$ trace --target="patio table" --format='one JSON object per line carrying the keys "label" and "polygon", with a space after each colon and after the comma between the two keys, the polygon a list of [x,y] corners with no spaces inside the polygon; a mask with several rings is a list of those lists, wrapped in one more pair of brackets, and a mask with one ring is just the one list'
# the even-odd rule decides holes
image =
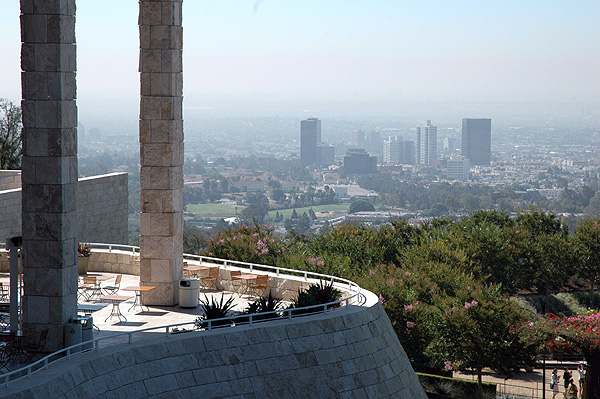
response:
{"label": "patio table", "polygon": [[140,306],[142,310],[143,311],[144,311],[143,307],[146,306],[148,312],[149,308],[145,305],[143,303],[141,293],[150,291],[156,288],[155,286],[129,286],[121,289],[124,291],[135,291],[135,299],[133,305],[129,308],[128,312],[135,308],[136,306]]}
{"label": "patio table", "polygon": [[126,317],[121,313],[120,308],[120,303],[130,298],[130,296],[114,295],[104,295],[99,297],[100,300],[105,300],[111,302],[113,307],[109,316],[105,319],[105,323],[109,319],[113,317],[117,317],[121,322],[121,316],[126,321],[127,321]]}
{"label": "patio table", "polygon": [[236,276],[236,278],[241,280],[244,282],[245,288],[244,293],[248,293],[252,280],[254,280],[258,278],[258,274],[241,274],[238,276]]}

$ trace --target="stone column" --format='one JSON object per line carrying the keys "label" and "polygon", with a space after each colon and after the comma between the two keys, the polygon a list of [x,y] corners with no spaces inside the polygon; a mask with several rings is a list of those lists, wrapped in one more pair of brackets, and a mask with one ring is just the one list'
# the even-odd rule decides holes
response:
{"label": "stone column", "polygon": [[50,328],[46,350],[55,350],[63,347],[63,324],[77,314],[77,223],[76,214],[77,160],[77,130],[76,85],[75,0],[21,0],[21,40],[23,143],[22,174],[22,215],[24,296],[23,301],[23,326],[25,330],[40,330]]}
{"label": "stone column", "polygon": [[178,281],[182,277],[183,253],[183,210],[182,199],[183,177],[183,141],[182,96],[183,89],[182,72],[182,0],[141,0],[139,14],[141,93],[140,112],[141,204],[140,227],[140,280],[142,285],[150,285],[158,287],[144,294],[144,302],[150,305],[174,305],[178,303]]}

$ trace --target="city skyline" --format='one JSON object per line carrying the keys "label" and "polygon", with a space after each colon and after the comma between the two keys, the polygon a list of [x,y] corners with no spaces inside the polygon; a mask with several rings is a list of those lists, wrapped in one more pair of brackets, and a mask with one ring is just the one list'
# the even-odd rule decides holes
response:
{"label": "city skyline", "polygon": [[[201,2],[184,2],[184,57],[185,105],[187,109],[201,110],[236,101],[244,103],[298,101],[297,112],[301,112],[303,105],[317,108],[328,101],[367,103],[409,101],[533,101],[596,102],[600,100],[600,82],[595,72],[600,68],[600,49],[595,45],[600,37],[600,28],[595,22],[600,14],[600,4],[592,1],[569,3],[537,1],[489,4],[473,1],[462,1],[445,4],[431,1],[414,4],[403,2],[375,1],[287,2],[271,0],[267,1]],[[96,109],[128,109],[135,114],[139,98],[137,2],[118,2],[119,13],[110,13],[116,0],[100,2],[79,1],[77,15],[78,65],[78,104],[83,116]],[[0,84],[1,95],[17,102],[20,98],[20,67],[19,6],[16,0],[0,5],[0,50],[6,60],[0,67],[3,78]],[[413,34],[428,20],[428,30]],[[110,28],[104,23],[111,20]]]}

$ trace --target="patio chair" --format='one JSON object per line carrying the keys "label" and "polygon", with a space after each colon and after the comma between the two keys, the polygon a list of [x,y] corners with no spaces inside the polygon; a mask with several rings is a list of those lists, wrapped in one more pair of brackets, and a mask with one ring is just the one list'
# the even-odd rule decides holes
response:
{"label": "patio chair", "polygon": [[4,283],[0,282],[0,301],[9,301],[10,299],[10,295],[9,286]]}
{"label": "patio chair", "polygon": [[84,285],[89,285],[89,288],[86,289],[86,292],[88,292],[87,296],[87,300],[91,300],[94,296],[98,297],[102,294],[102,290],[98,281],[95,276],[83,276],[83,281]]}
{"label": "patio chair", "polygon": [[7,372],[11,370],[7,367],[11,360],[12,345],[14,345],[14,342],[8,340],[8,336],[7,338],[2,338],[7,340],[0,341],[0,373],[5,368]]}
{"label": "patio chair", "polygon": [[254,296],[260,296],[264,295],[264,293],[267,287],[268,277],[270,276],[266,275],[258,275],[256,279],[252,280],[249,289],[250,294]]}
{"label": "patio chair", "polygon": [[204,288],[214,287],[214,289],[218,289],[217,285],[217,281],[219,276],[219,267],[211,267],[209,270],[208,276],[204,277],[200,277],[200,282]]}
{"label": "patio chair", "polygon": [[232,291],[237,293],[239,294],[242,287],[242,280],[239,276],[241,275],[241,271],[236,271],[232,270],[231,272],[230,270],[230,275],[232,286]]}
{"label": "patio chair", "polygon": [[120,284],[122,279],[122,274],[120,274],[116,276],[114,284],[115,285],[102,287],[102,288],[108,296],[109,295],[116,295],[120,288]]}
{"label": "patio chair", "polygon": [[192,276],[191,272],[188,269],[187,271],[188,263],[189,262],[183,262],[183,278],[191,278]]}
{"label": "patio chair", "polygon": [[38,341],[27,345],[23,345],[23,349],[28,355],[26,362],[28,362],[32,360],[39,355],[43,351],[46,344],[49,329],[45,329],[40,332]]}
{"label": "patio chair", "polygon": [[86,301],[90,300],[90,295],[89,290],[94,287],[94,284],[85,284],[82,278],[78,285],[78,301],[81,297],[82,298]]}

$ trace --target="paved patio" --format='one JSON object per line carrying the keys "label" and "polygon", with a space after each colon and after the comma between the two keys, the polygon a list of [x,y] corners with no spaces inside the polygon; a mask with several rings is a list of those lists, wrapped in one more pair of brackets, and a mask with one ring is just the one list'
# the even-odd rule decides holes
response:
{"label": "paved patio", "polygon": [[[105,306],[92,314],[94,324],[98,329],[94,328],[94,338],[110,335],[119,332],[123,332],[180,323],[191,322],[203,314],[200,306],[193,308],[182,308],[178,305],[170,307],[152,306],[142,308],[138,306],[132,309],[135,299],[135,292],[119,289],[117,295],[130,297],[119,305],[121,312],[126,320],[110,317],[113,303],[104,300],[94,299],[88,301],[80,296],[78,304],[89,304]],[[214,297],[218,302],[224,294],[224,301],[233,296],[234,302],[233,314],[243,312],[247,307],[249,302],[253,302],[255,298],[248,295],[242,295],[226,291],[220,291],[205,289],[200,287],[200,299],[206,296],[209,300]],[[120,287],[136,286],[140,284],[140,277],[136,275],[123,275]],[[99,272],[93,272],[88,275],[98,275],[110,278],[101,282],[101,287],[113,285],[118,274]],[[0,281],[8,284],[8,276],[5,272],[0,277]],[[83,311],[78,313],[83,316]]]}

